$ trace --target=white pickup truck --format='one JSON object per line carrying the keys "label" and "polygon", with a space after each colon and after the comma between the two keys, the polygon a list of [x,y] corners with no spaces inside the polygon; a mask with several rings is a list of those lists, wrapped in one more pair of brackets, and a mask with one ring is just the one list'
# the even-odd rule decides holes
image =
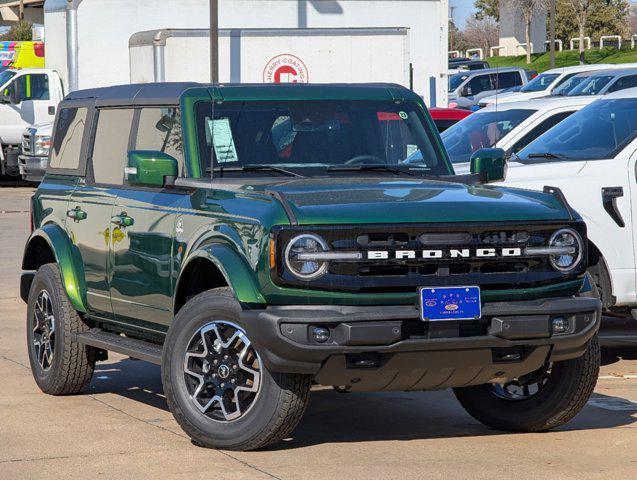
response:
{"label": "white pickup truck", "polygon": [[0,151],[0,174],[15,176],[20,175],[19,162],[18,158],[20,154],[25,130],[29,125],[41,125],[53,122],[58,104],[63,98],[64,94],[61,80],[57,72],[49,69],[28,69],[16,70],[8,69],[0,73],[0,143],[2,147]]}

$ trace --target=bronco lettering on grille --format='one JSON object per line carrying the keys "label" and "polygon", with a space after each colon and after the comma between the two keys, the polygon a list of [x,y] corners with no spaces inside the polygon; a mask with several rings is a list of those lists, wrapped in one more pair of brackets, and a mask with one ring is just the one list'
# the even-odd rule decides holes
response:
{"label": "bronco lettering on grille", "polygon": [[522,256],[522,248],[486,248],[468,249],[433,250],[399,250],[392,252],[385,250],[377,250],[365,252],[367,260],[383,260],[394,259],[398,260],[421,259],[458,258],[475,258],[498,257],[517,257]]}

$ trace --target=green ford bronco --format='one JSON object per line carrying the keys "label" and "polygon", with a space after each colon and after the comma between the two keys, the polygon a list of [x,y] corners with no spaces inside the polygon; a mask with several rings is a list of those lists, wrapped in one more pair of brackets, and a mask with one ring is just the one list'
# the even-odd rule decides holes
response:
{"label": "green ford bronco", "polygon": [[44,392],[56,395],[78,393],[90,383],[96,361],[106,360],[109,351],[160,364],[166,402],[180,425],[200,446],[242,450],[257,449],[287,437],[303,415],[313,382],[340,391],[410,391],[452,388],[461,405],[480,422],[501,430],[536,431],[557,427],[576,415],[593,391],[599,367],[600,302],[586,272],[587,244],[585,224],[556,188],[538,192],[485,185],[503,178],[507,167],[501,150],[479,150],[472,160],[471,174],[456,177],[425,105],[415,93],[396,85],[205,85],[171,83],[121,86],[73,92],[59,105],[49,169],[32,200],[32,232],[24,252],[21,296],[27,303],[28,348],[34,378]]}

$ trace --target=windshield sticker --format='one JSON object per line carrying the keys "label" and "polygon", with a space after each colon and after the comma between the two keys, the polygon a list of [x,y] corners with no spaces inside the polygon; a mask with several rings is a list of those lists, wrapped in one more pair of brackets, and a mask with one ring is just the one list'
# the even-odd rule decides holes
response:
{"label": "windshield sticker", "polygon": [[408,158],[417,152],[419,152],[419,149],[417,145],[411,144],[407,144],[407,149],[406,153]]}
{"label": "windshield sticker", "polygon": [[229,119],[228,118],[213,119],[208,119],[208,129],[212,137],[216,159],[218,163],[227,163],[238,162],[238,157],[235,146]]}
{"label": "windshield sticker", "polygon": [[408,118],[408,114],[406,112],[402,111],[400,111],[399,114],[400,118],[404,120],[406,120]]}

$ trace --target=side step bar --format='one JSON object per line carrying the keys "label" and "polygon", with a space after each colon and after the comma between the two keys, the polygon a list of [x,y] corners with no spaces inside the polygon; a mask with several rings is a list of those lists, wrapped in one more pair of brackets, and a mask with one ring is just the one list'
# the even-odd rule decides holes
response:
{"label": "side step bar", "polygon": [[126,337],[104,331],[98,328],[94,328],[87,332],[75,333],[74,336],[77,342],[105,350],[115,352],[155,364],[161,365],[162,351],[162,346],[144,341]]}

